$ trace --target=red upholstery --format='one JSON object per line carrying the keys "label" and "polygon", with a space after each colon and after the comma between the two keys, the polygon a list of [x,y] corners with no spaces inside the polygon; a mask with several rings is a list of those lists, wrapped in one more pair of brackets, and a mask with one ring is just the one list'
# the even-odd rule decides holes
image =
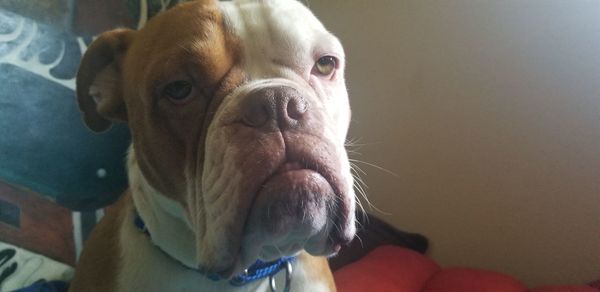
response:
{"label": "red upholstery", "polygon": [[600,290],[587,286],[543,286],[545,287],[541,287],[535,288],[530,290],[530,292],[596,292],[600,291]]}
{"label": "red upholstery", "polygon": [[432,260],[414,251],[396,246],[381,246],[376,249],[355,263],[346,266],[335,272],[335,279],[338,291],[342,292],[345,291],[360,292],[391,291],[416,292],[421,290],[425,282],[434,274],[440,270],[440,267]]}
{"label": "red upholstery", "polygon": [[464,268],[448,268],[437,273],[431,277],[424,287],[423,292],[457,292],[476,291],[497,292],[525,292],[528,290],[524,285],[508,276],[496,272]]}
{"label": "red upholstery", "polygon": [[541,287],[529,290],[517,280],[497,272],[465,268],[449,268],[441,269],[437,263],[421,254],[398,246],[381,246],[376,249],[358,261],[348,265],[335,272],[334,276],[338,291],[343,292],[443,292],[570,292],[598,292],[598,290],[589,286],[555,286]]}

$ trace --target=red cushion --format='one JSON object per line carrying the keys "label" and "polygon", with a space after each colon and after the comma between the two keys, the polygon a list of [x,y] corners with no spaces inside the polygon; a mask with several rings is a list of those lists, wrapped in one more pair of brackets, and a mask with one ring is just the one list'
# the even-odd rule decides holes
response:
{"label": "red cushion", "polygon": [[395,246],[383,246],[376,249],[355,263],[346,266],[337,271],[334,276],[338,291],[343,292],[376,292],[380,291],[385,292],[393,291],[412,292],[422,291],[421,290],[427,280],[441,268],[432,260],[418,253],[411,250]]}
{"label": "red cushion", "polygon": [[440,291],[447,292],[463,292],[467,291],[490,292],[524,292],[528,289],[522,284],[516,280],[508,276],[496,272],[466,268],[447,268],[435,274],[427,283],[422,292],[436,292]]}
{"label": "red cushion", "polygon": [[596,292],[600,291],[598,289],[587,286],[546,286],[542,287],[538,287],[530,290],[530,292]]}
{"label": "red cushion", "polygon": [[[433,261],[425,256],[411,250],[396,246],[381,246],[376,249],[358,261],[342,268],[334,273],[334,278],[339,292],[387,292],[391,291],[398,292],[465,292],[469,291],[486,292],[522,292],[529,291],[522,283],[510,277],[497,272],[466,268],[450,268],[442,269]],[[547,286],[529,290],[531,292],[597,292],[598,290],[589,286]]]}

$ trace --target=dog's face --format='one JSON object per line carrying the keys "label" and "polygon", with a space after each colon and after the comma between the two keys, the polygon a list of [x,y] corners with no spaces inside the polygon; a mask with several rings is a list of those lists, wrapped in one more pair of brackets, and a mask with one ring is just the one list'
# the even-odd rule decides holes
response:
{"label": "dog's face", "polygon": [[340,44],[303,5],[292,0],[226,2],[200,1],[185,3],[155,17],[141,31],[117,30],[103,34],[91,45],[82,62],[77,82],[78,98],[87,123],[92,129],[103,130],[109,126],[108,118],[128,121],[131,130],[136,161],[145,179],[157,192],[174,200],[182,206],[196,238],[198,266],[207,271],[229,274],[248,266],[257,258],[268,260],[295,253],[303,249],[314,255],[331,255],[354,236],[354,198],[353,183],[344,143],[351,114],[344,80],[344,53]]}

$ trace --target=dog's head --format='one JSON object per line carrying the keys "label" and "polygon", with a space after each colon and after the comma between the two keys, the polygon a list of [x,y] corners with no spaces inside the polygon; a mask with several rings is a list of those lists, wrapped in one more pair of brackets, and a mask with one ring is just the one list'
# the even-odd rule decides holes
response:
{"label": "dog's head", "polygon": [[78,99],[88,127],[98,131],[108,128],[111,120],[127,121],[131,130],[136,162],[144,178],[153,189],[180,204],[195,235],[198,267],[210,272],[233,273],[260,258],[266,261],[304,249],[314,255],[332,255],[355,235],[353,182],[344,145],[350,118],[350,111],[344,79],[344,53],[341,45],[303,5],[293,0],[227,1],[196,1],[179,5],[153,18],[139,31],[120,29],[105,33],[92,43],[82,61],[77,78]]}

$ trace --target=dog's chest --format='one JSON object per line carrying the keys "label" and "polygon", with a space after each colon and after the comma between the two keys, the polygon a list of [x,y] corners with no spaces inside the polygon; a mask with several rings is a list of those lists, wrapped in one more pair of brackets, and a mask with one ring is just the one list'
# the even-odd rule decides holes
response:
{"label": "dog's chest", "polygon": [[[233,286],[226,281],[212,281],[202,274],[184,267],[154,246],[146,235],[142,233],[132,224],[122,224],[120,232],[121,252],[122,256],[121,271],[119,275],[117,291],[171,291],[175,292],[182,291],[237,291],[241,292],[248,291],[270,291],[268,278],[250,283],[240,287]],[[308,279],[301,263],[295,263],[294,268],[291,291],[329,291],[326,285],[319,279]],[[277,286],[282,290],[284,283],[284,273],[279,273],[276,277]],[[126,216],[124,222],[131,222],[133,216]]]}
{"label": "dog's chest", "polygon": [[[248,285],[242,289],[237,289],[225,281],[213,281],[209,279],[204,275],[185,267],[161,251],[152,243],[147,235],[141,232],[132,224],[122,224],[120,232],[120,237],[122,258],[121,271],[119,275],[117,291],[174,291],[266,291],[267,283],[256,282]],[[129,215],[125,217],[124,222],[132,222],[133,216]]]}

